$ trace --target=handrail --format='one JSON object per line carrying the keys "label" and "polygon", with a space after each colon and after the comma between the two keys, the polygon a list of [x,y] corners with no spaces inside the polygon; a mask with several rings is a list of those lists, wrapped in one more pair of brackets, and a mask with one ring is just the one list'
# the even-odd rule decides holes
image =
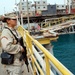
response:
{"label": "handrail", "polygon": [[[25,29],[20,26],[18,27],[18,30],[24,39],[25,42],[26,42],[26,47],[27,47],[27,49],[30,53],[31,54],[32,64],[33,65],[34,75],[35,75],[35,64],[36,64],[36,65],[40,73],[41,73],[41,75],[44,75],[44,73],[43,72],[42,69],[40,68],[40,65],[37,63],[35,56],[34,57],[33,50],[32,49],[33,42],[44,53],[45,56],[45,62],[46,62],[46,75],[50,75],[50,65],[49,62],[51,61],[61,73],[62,75],[74,75],[65,67],[45,48],[36,40],[34,38],[32,38],[32,36],[29,35],[29,33]],[[24,32],[26,32],[24,33]],[[34,64],[34,63],[36,63]]]}
{"label": "handrail", "polygon": [[[41,26],[42,28],[45,27],[50,27],[48,26],[52,25],[50,26],[58,24],[65,22],[69,20],[71,20],[75,19],[75,15],[72,15],[68,16],[57,18],[51,20],[50,18],[50,21],[46,22],[41,22],[42,25]],[[42,26],[43,25],[44,23],[44,26]]]}

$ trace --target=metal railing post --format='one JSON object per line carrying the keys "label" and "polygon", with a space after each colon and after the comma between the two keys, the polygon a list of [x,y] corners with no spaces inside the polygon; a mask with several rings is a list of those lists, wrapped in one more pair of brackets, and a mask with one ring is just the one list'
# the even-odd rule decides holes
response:
{"label": "metal railing post", "polygon": [[[26,42],[28,47],[27,47],[31,54],[32,55],[33,55],[32,44],[32,42],[28,35],[30,33],[26,33]],[[34,73],[32,74],[36,75],[36,71],[34,61],[35,60],[31,59],[32,63],[33,71]]]}
{"label": "metal railing post", "polygon": [[50,75],[50,66],[48,57],[45,55],[45,59],[46,65],[46,75]]}

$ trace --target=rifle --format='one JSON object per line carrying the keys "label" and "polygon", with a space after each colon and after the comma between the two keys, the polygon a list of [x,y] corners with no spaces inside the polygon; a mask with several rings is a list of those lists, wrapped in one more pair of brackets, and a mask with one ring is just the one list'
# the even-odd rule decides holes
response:
{"label": "rifle", "polygon": [[23,58],[23,60],[24,60],[27,67],[29,73],[28,63],[29,65],[27,55],[26,45],[25,47],[24,45],[22,36],[18,41],[23,48],[24,48],[24,52],[22,52],[22,54],[20,58],[19,58],[21,62]]}

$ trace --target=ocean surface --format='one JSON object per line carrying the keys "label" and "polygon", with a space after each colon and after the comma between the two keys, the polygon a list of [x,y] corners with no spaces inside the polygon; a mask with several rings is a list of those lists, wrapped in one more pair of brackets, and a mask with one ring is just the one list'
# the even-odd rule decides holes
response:
{"label": "ocean surface", "polygon": [[53,48],[54,56],[65,66],[75,75],[75,34],[63,34],[65,35],[60,35],[57,41],[53,42],[52,41],[52,45],[55,46]]}

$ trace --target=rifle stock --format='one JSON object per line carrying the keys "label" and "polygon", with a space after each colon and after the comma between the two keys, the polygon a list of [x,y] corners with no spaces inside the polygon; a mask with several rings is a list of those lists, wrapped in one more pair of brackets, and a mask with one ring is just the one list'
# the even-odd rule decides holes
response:
{"label": "rifle stock", "polygon": [[24,45],[22,36],[19,40],[20,45],[24,48],[24,52],[22,52],[22,54],[20,58],[20,62],[22,59],[24,60],[27,67],[29,73],[28,63],[29,65],[27,55],[26,45],[25,47]]}

